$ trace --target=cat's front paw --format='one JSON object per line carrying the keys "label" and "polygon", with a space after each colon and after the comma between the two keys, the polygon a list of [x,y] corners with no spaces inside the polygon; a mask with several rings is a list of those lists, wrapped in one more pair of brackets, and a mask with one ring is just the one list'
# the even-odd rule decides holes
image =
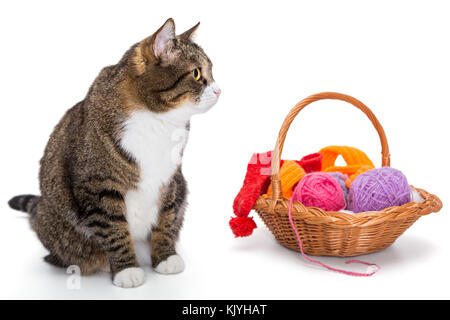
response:
{"label": "cat's front paw", "polygon": [[130,267],[132,268],[127,268],[115,274],[113,281],[113,284],[119,287],[124,288],[130,288],[137,287],[144,283],[145,274],[143,269],[142,269],[138,267]]}
{"label": "cat's front paw", "polygon": [[177,254],[175,254],[170,256],[165,260],[159,263],[159,264],[153,269],[159,273],[166,274],[172,274],[179,273],[183,271],[185,267],[183,259]]}

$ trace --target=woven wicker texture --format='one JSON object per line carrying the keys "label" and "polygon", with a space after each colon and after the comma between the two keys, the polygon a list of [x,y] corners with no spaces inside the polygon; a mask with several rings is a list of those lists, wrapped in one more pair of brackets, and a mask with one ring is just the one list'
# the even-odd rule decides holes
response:
{"label": "woven wicker texture", "polygon": [[[401,206],[390,207],[380,211],[358,213],[353,215],[339,212],[327,212],[317,208],[304,206],[298,202],[294,202],[292,208],[293,220],[302,240],[304,252],[311,255],[338,256],[354,256],[379,251],[389,246],[408,228],[419,218],[430,213],[439,211],[442,207],[442,203],[438,197],[420,189],[416,189],[424,199],[421,203],[410,202]],[[388,145],[384,130],[371,110],[360,101],[350,96],[332,92],[325,92],[310,96],[298,103],[288,114],[280,130],[273,154],[271,184],[272,182],[272,198],[260,196],[255,203],[254,208],[280,244],[294,250],[299,250],[295,234],[289,222],[288,214],[289,200],[283,197],[280,176],[280,160],[286,135],[293,120],[302,109],[314,101],[325,99],[336,99],[350,103],[364,112],[371,121],[378,133],[380,139],[382,151],[382,166],[390,166],[390,158]]]}

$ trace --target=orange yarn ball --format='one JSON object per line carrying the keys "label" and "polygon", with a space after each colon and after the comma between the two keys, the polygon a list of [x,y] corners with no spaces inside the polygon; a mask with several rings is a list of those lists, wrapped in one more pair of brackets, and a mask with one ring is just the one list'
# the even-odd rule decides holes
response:
{"label": "orange yarn ball", "polygon": [[[297,162],[289,160],[285,160],[280,170],[280,175],[283,197],[289,199],[292,195],[294,186],[307,174],[304,170]],[[268,189],[267,196],[270,197],[272,196],[272,186],[270,185]]]}

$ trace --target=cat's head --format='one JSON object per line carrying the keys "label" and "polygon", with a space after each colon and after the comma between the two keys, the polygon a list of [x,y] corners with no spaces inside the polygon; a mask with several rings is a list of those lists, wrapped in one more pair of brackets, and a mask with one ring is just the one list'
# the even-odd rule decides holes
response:
{"label": "cat's head", "polygon": [[221,92],[212,75],[212,63],[201,47],[191,40],[199,25],[198,24],[180,35],[176,35],[174,20],[169,18],[154,34],[143,40],[132,48],[130,63],[134,86],[139,97],[151,111],[158,113],[167,113],[174,110],[178,113],[188,116],[209,110],[217,101]]}

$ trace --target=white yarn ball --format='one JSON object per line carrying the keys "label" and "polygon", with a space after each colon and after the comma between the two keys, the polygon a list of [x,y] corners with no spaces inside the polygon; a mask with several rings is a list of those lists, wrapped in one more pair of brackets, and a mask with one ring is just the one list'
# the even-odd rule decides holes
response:
{"label": "white yarn ball", "polygon": [[424,200],[423,198],[418,191],[412,188],[411,189],[411,201],[418,203],[422,202]]}

